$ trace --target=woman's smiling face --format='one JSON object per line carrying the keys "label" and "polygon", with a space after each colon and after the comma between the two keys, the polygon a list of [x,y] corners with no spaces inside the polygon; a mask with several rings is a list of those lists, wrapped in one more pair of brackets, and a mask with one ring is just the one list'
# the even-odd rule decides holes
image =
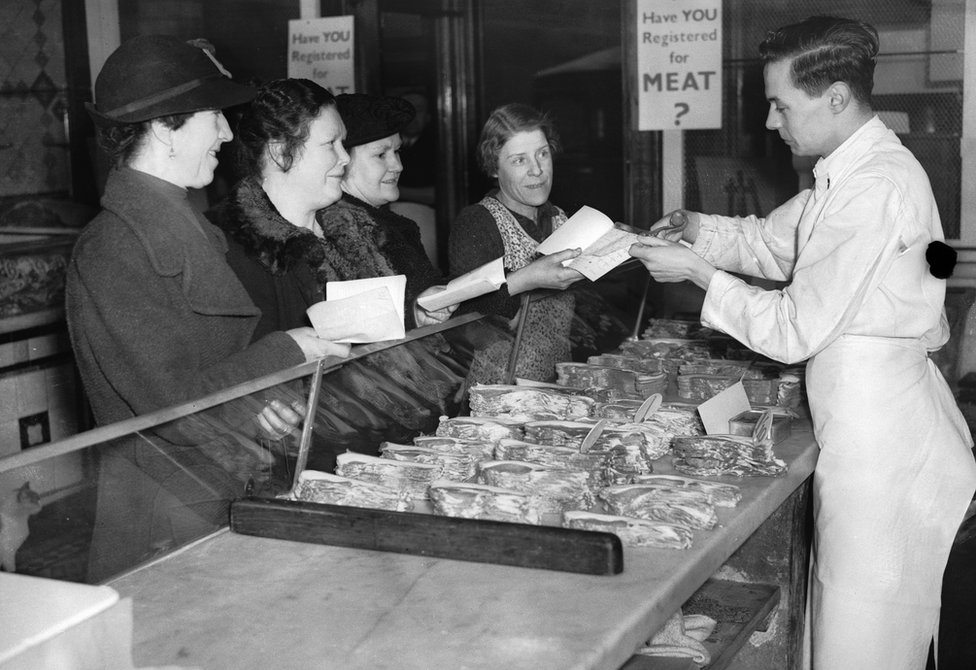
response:
{"label": "woman's smiling face", "polygon": [[203,188],[213,181],[214,171],[218,164],[217,153],[223,143],[233,139],[233,134],[221,110],[205,110],[194,113],[178,128],[172,131],[172,139],[173,159],[176,163],[173,173],[176,177],[174,183],[185,188]]}
{"label": "woman's smiling face", "polygon": [[339,200],[342,194],[340,185],[349,157],[341,142],[346,130],[335,106],[327,106],[310,122],[308,136],[302,147],[296,152],[293,164],[286,174],[286,178],[290,181],[296,194],[307,200],[310,208],[316,209],[325,207]]}
{"label": "woman's smiling face", "polygon": [[552,186],[553,172],[552,150],[545,134],[541,129],[517,132],[504,144],[499,152],[496,178],[500,189],[499,199],[509,208],[534,219],[536,209],[548,201]]}
{"label": "woman's smiling face", "polygon": [[390,136],[352,148],[350,159],[343,181],[343,190],[353,196],[373,206],[378,207],[396,201],[399,197],[398,180],[403,169],[399,154],[402,141],[397,133]]}

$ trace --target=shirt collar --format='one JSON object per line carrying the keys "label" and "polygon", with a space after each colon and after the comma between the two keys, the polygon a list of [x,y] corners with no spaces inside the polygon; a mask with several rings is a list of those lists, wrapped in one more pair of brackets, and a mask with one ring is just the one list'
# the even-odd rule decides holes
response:
{"label": "shirt collar", "polygon": [[861,153],[865,144],[874,142],[881,135],[890,131],[876,115],[860,127],[829,155],[818,160],[813,170],[815,181],[815,190],[822,191],[829,189],[832,175],[839,175],[857,154]]}

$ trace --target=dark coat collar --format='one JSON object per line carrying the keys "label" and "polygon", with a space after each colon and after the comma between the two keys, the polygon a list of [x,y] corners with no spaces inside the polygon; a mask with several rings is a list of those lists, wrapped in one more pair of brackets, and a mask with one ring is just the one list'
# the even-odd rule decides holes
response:
{"label": "dark coat collar", "polygon": [[[131,168],[121,168],[111,171],[101,202],[103,208],[115,214],[125,222],[142,243],[156,272],[164,276],[172,276],[182,271],[184,255],[188,246],[186,238],[201,235],[222,253],[226,253],[226,241],[215,231],[205,229],[190,204],[186,190],[166,181]],[[146,212],[153,212],[152,225],[146,225]]]}
{"label": "dark coat collar", "polygon": [[190,204],[185,190],[168,182],[130,168],[120,168],[110,173],[101,202],[105,210],[118,217],[139,240],[155,273],[163,277],[180,277],[183,292],[194,310],[202,314],[227,315],[256,315],[258,311],[226,261],[227,243],[222,234],[199,215]]}

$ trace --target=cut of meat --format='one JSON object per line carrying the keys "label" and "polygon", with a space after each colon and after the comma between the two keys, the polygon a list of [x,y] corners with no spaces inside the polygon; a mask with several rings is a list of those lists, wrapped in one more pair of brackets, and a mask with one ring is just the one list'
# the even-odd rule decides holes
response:
{"label": "cut of meat", "polygon": [[778,476],[784,474],[787,469],[786,463],[774,456],[771,441],[755,442],[749,438],[734,436],[714,436],[680,437],[672,438],[673,462],[675,469],[683,474],[694,476],[717,476],[724,475],[747,476],[757,475],[764,476]]}
{"label": "cut of meat", "polygon": [[623,516],[664,522],[688,527],[694,529],[712,529],[718,521],[714,507],[704,492],[642,484],[607,487],[599,492],[598,497],[603,500],[611,513]]}
{"label": "cut of meat", "polygon": [[433,483],[430,488],[430,496],[435,512],[444,516],[523,523],[538,525],[541,520],[541,502],[538,496],[508,489],[478,484],[449,482],[441,480]]}
{"label": "cut of meat", "polygon": [[586,470],[547,466],[536,463],[518,461],[489,461],[479,464],[479,480],[488,485],[536,494],[543,500],[543,512],[559,513],[569,510],[589,509],[594,503],[594,497],[589,485],[590,477]]}
{"label": "cut of meat", "polygon": [[559,387],[540,387],[509,385],[496,385],[476,384],[469,389],[470,410],[473,416],[494,417],[502,417],[522,421],[546,419],[572,419],[588,417],[591,413],[595,401],[578,390]]}
{"label": "cut of meat", "polygon": [[371,508],[395,511],[409,511],[413,508],[410,495],[404,491],[367,481],[353,479],[318,471],[306,470],[301,473],[293,495],[294,500],[309,502]]}

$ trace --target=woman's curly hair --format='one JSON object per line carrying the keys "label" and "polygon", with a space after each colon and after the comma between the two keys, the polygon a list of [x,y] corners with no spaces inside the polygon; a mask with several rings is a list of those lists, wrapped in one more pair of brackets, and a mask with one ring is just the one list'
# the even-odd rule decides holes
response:
{"label": "woman's curly hair", "polygon": [[318,117],[324,107],[335,106],[335,99],[331,92],[314,82],[306,79],[288,78],[271,81],[260,87],[256,96],[243,111],[237,124],[236,156],[238,169],[243,177],[258,177],[265,169],[266,149],[270,143],[281,143],[280,166],[286,172],[290,170],[309,135],[311,122]]}

